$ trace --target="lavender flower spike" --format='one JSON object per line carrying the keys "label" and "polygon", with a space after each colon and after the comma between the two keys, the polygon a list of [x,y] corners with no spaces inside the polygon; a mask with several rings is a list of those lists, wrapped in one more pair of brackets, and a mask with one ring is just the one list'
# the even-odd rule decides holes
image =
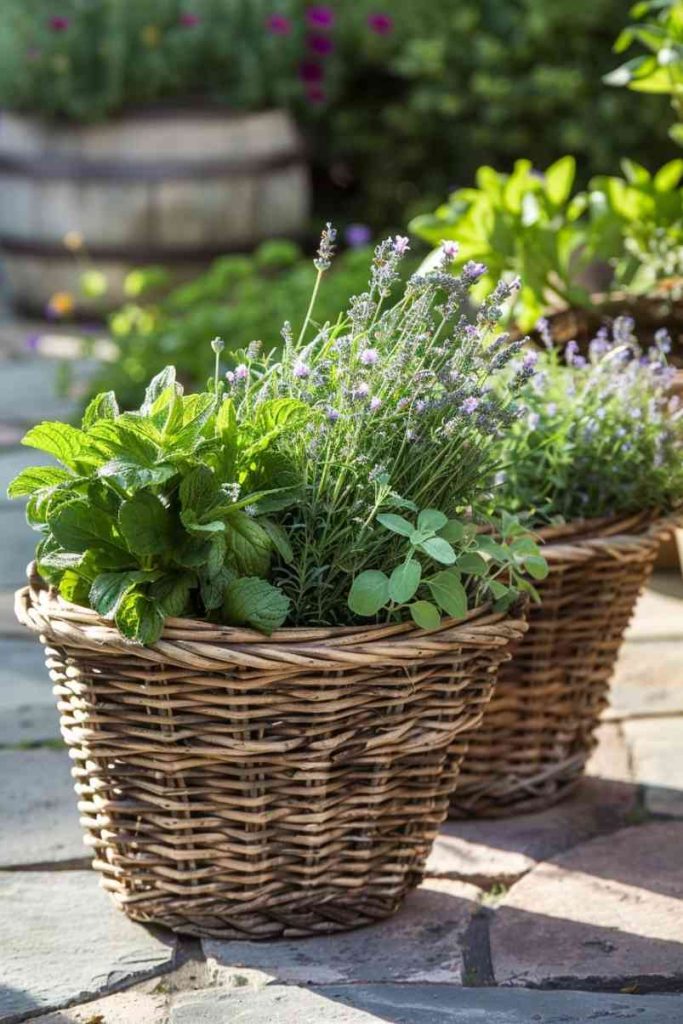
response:
{"label": "lavender flower spike", "polygon": [[334,256],[337,232],[329,221],[321,235],[320,243],[314,263],[315,268],[321,273],[329,270]]}
{"label": "lavender flower spike", "polygon": [[394,240],[393,245],[394,251],[399,257],[404,255],[410,250],[410,241],[408,237],[404,236],[399,236],[397,235]]}

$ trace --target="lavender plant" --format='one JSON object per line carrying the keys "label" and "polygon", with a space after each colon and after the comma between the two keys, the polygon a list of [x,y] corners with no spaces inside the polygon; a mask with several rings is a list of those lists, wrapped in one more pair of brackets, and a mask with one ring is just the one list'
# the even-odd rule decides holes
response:
{"label": "lavender plant", "polygon": [[634,320],[624,317],[615,320],[612,336],[603,328],[590,344],[588,359],[579,354],[576,342],[570,342],[563,355],[554,348],[545,321],[539,325],[547,348],[538,358],[538,371],[522,395],[529,412],[524,419],[516,422],[505,442],[507,466],[503,473],[496,500],[512,511],[529,511],[535,526],[555,520],[569,520],[633,512],[649,508],[667,511],[683,502],[683,413],[670,390],[674,371],[666,365],[671,342],[665,330],[658,331],[655,345],[643,353],[634,334]]}
{"label": "lavender plant", "polygon": [[[493,597],[504,606],[529,585],[520,577],[526,558],[538,558],[538,549],[529,541],[523,552],[501,544],[494,553],[468,528],[499,465],[500,440],[520,416],[516,398],[533,371],[527,359],[502,388],[494,386],[523,344],[495,331],[502,305],[518,285],[499,283],[482,303],[472,321],[463,313],[463,299],[487,270],[481,264],[467,263],[456,277],[449,272],[456,248],[446,243],[435,271],[410,278],[402,293],[393,298],[401,261],[409,250],[408,238],[387,239],[376,248],[367,292],[354,296],[335,322],[315,322],[315,300],[332,261],[335,232],[327,226],[315,263],[318,274],[309,310],[296,339],[290,325],[284,325],[282,358],[274,362],[248,350],[227,377],[238,417],[252,417],[263,402],[286,397],[306,404],[311,418],[287,434],[287,454],[294,467],[299,499],[280,516],[292,549],[292,557],[278,566],[273,577],[290,600],[294,624],[336,624],[352,620],[354,615],[400,617],[407,610],[420,625],[436,622],[441,612],[465,614],[469,602]],[[396,530],[399,512],[417,518],[417,525]],[[448,595],[444,597],[444,573],[449,574]],[[402,531],[411,543],[405,551]],[[415,553],[422,559],[418,576]]]}

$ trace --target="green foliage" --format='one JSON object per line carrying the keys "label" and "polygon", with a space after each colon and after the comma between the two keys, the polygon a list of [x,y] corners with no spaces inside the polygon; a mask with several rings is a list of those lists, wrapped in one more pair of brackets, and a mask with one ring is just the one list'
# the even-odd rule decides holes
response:
{"label": "green foliage", "polygon": [[65,467],[30,468],[22,471],[9,487],[10,498],[29,496],[28,521],[42,536],[37,551],[38,570],[66,598],[91,607],[115,622],[123,636],[147,645],[159,639],[166,616],[215,614],[220,607],[224,623],[250,625],[269,634],[285,621],[290,603],[266,578],[278,546],[273,540],[278,527],[265,516],[277,496],[280,507],[294,498],[279,481],[270,480],[269,460],[289,428],[309,416],[305,408],[293,399],[275,398],[262,404],[255,422],[237,421],[231,399],[222,396],[222,386],[216,384],[212,393],[184,395],[170,366],[149,383],[142,406],[134,413],[120,413],[112,393],[97,395],[86,409],[80,429],[58,422],[42,423],[28,432],[23,443],[54,455]]}
{"label": "green foliage", "polygon": [[[678,399],[670,396],[672,373],[666,366],[666,352],[671,344],[665,332],[659,332],[656,345],[645,355],[639,348],[629,318],[616,319],[612,341],[604,331],[591,342],[589,360],[577,354],[576,343],[570,343],[563,356],[551,347],[541,355],[536,376],[527,387],[525,397],[529,415],[517,423],[505,440],[506,465],[494,503],[531,517],[534,527],[544,523],[631,513],[649,509],[668,511],[683,502],[683,420]],[[533,560],[525,566],[532,576],[536,568]]]}
{"label": "green foliage", "polygon": [[[94,392],[114,387],[125,408],[139,404],[146,381],[170,360],[176,365],[179,377],[187,384],[196,386],[206,380],[212,369],[212,360],[206,342],[215,335],[225,339],[229,349],[235,349],[250,340],[260,340],[266,352],[280,346],[282,325],[286,321],[299,322],[303,319],[315,278],[315,270],[296,244],[283,241],[274,241],[262,244],[252,256],[229,256],[216,260],[208,272],[173,290],[160,300],[146,300],[144,282],[139,271],[136,276],[139,293],[138,300],[125,305],[110,317],[110,329],[116,352],[112,364],[107,364],[92,385]],[[351,296],[365,287],[370,249],[351,250],[339,258],[320,297],[316,312],[319,321],[333,320]],[[158,288],[159,278],[154,274],[154,285]]]}
{"label": "green foliage", "polygon": [[641,0],[630,9],[635,22],[621,31],[614,45],[614,51],[620,54],[630,49],[635,42],[647,51],[630,59],[604,77],[605,83],[616,86],[626,86],[635,92],[668,95],[678,123],[670,129],[670,136],[679,145],[683,146],[683,0]]}

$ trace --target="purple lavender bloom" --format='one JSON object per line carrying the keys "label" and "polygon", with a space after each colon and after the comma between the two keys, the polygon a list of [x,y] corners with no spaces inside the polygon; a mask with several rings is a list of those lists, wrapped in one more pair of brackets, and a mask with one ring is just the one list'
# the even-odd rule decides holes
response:
{"label": "purple lavender bloom", "polygon": [[404,255],[410,250],[410,241],[408,237],[398,235],[394,238],[393,247],[394,251],[399,257]]}
{"label": "purple lavender bloom", "polygon": [[360,223],[353,223],[348,225],[345,231],[345,240],[347,245],[352,248],[362,248],[370,243],[372,235],[371,229],[368,225]]}
{"label": "purple lavender bloom", "polygon": [[249,375],[249,368],[243,363],[238,365],[235,369],[234,374],[236,380],[244,380],[248,379]]}
{"label": "purple lavender bloom", "polygon": [[365,348],[360,355],[360,360],[363,365],[368,366],[374,365],[378,362],[379,354],[376,348]]}
{"label": "purple lavender bloom", "polygon": [[459,245],[456,241],[450,240],[443,240],[441,245],[443,256],[450,261],[455,260],[459,252]]}
{"label": "purple lavender bloom", "polygon": [[236,378],[234,371],[228,370],[225,374],[225,378],[229,385],[234,384]]}
{"label": "purple lavender bloom", "polygon": [[475,412],[479,405],[479,399],[473,396],[464,400],[462,404],[462,410],[466,415],[470,415]]}
{"label": "purple lavender bloom", "polygon": [[308,9],[306,16],[308,23],[314,28],[330,29],[334,23],[334,13],[330,6],[323,5],[317,5]]}
{"label": "purple lavender bloom", "polygon": [[370,410],[374,412],[378,410],[382,405],[382,401],[378,396],[373,396],[370,401],[369,406]]}
{"label": "purple lavender bloom", "polygon": [[340,414],[337,410],[332,407],[328,407],[327,412],[327,420],[333,423],[339,420]]}
{"label": "purple lavender bloom", "polygon": [[557,414],[557,404],[553,402],[547,403],[546,410],[548,416],[553,417]]}
{"label": "purple lavender bloom", "polygon": [[310,375],[310,367],[303,361],[299,360],[294,364],[293,371],[293,376],[298,379],[307,379]]}
{"label": "purple lavender bloom", "polygon": [[366,382],[362,382],[353,390],[352,394],[353,398],[358,399],[362,399],[367,397],[369,393],[369,386]]}
{"label": "purple lavender bloom", "polygon": [[547,318],[543,317],[538,320],[536,325],[536,329],[546,349],[552,350],[553,346],[553,340],[549,322]]}
{"label": "purple lavender bloom", "polygon": [[462,267],[462,277],[471,284],[477,281],[486,274],[487,270],[486,265],[480,262],[469,261]]}
{"label": "purple lavender bloom", "polygon": [[523,369],[527,371],[533,369],[536,365],[538,361],[538,353],[534,351],[528,351],[524,356],[522,364]]}
{"label": "purple lavender bloom", "polygon": [[660,353],[667,354],[671,351],[672,344],[670,334],[666,328],[660,328],[655,333],[654,338],[655,344]]}
{"label": "purple lavender bloom", "polygon": [[536,430],[539,425],[540,421],[540,415],[536,412],[530,412],[527,419],[527,423],[530,430],[532,431]]}
{"label": "purple lavender bloom", "polygon": [[420,415],[426,411],[427,404],[424,400],[420,399],[415,402],[414,408],[417,414]]}

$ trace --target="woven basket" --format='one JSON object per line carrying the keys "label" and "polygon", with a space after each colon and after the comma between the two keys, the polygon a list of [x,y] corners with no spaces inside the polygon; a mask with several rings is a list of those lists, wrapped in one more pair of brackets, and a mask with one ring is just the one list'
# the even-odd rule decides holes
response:
{"label": "woven basket", "polygon": [[450,811],[450,817],[495,817],[541,809],[564,797],[577,784],[595,744],[594,731],[608,700],[608,687],[624,634],[638,597],[652,570],[662,535],[672,523],[643,515],[624,519],[595,520],[542,531],[543,553],[549,562],[550,574],[538,587],[543,604],[530,607],[528,632],[515,649],[513,659],[501,668],[495,693],[486,711],[482,727],[465,738],[469,743]]}
{"label": "woven basket", "polygon": [[430,633],[405,625],[280,631],[268,639],[255,632],[181,619],[168,620],[162,639],[150,649],[130,645],[98,614],[60,599],[34,575],[16,597],[17,618],[42,638],[61,717],[62,734],[71,752],[82,826],[104,885],[129,917],[195,935],[256,939],[325,933],[364,925],[394,913],[408,889],[418,884],[433,840],[447,812],[464,747],[456,737],[478,725],[509,644],[526,630],[525,622],[480,608],[458,625],[450,619]]}

